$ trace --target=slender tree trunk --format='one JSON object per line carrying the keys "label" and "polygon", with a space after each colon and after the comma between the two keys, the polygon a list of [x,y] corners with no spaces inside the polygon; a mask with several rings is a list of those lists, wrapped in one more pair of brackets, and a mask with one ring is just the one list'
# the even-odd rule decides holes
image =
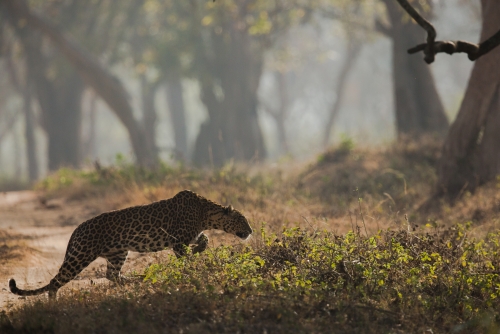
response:
{"label": "slender tree trunk", "polygon": [[21,136],[16,132],[18,131],[14,131],[13,136],[14,156],[13,155],[14,167],[14,178],[16,181],[20,181],[22,176],[22,162],[21,164],[22,150],[20,140]]}
{"label": "slender tree trunk", "polygon": [[278,138],[280,145],[280,150],[285,154],[290,153],[286,131],[285,123],[289,109],[289,102],[290,98],[288,93],[288,89],[286,79],[286,75],[283,73],[278,71],[274,74],[276,75],[278,92],[279,100],[280,104],[276,116]]}
{"label": "slender tree trunk", "polygon": [[196,140],[193,155],[193,162],[198,165],[208,165],[212,166],[219,165],[228,159],[225,151],[223,147],[222,126],[221,122],[222,114],[222,107],[215,94],[213,88],[210,78],[203,77],[202,75],[200,79],[201,85],[201,99],[209,114],[209,119],[204,122],[201,126]]}
{"label": "slender tree trunk", "polygon": [[88,158],[93,161],[97,158],[96,135],[97,137],[96,126],[96,106],[97,98],[94,92],[89,92],[89,107],[87,112],[89,125],[85,137],[83,145],[82,154],[82,158],[86,159]]}
{"label": "slender tree trunk", "polygon": [[48,146],[49,170],[55,170],[63,166],[79,167],[80,163],[80,147],[81,107],[81,99],[84,87],[82,82],[78,74],[74,72],[65,77],[60,77],[52,84],[56,87],[51,91],[55,94],[50,97],[51,101],[51,107],[43,110],[44,123],[48,138]]}
{"label": "slender tree trunk", "polygon": [[26,146],[26,150],[28,169],[28,175],[30,182],[36,181],[38,178],[38,167],[36,146],[35,137],[34,115],[33,114],[31,94],[31,88],[29,84],[27,84],[24,91],[23,98],[24,103],[23,108],[25,120],[25,130]]}
{"label": "slender tree trunk", "polygon": [[[35,128],[33,111],[32,106],[32,87],[30,78],[28,74],[25,75],[24,84],[22,84],[18,74],[16,73],[15,66],[12,60],[10,52],[7,52],[5,58],[10,79],[11,82],[17,91],[23,95],[23,110],[25,122],[25,128],[26,150],[28,169],[28,176],[30,183],[38,179],[38,167],[35,138]],[[27,63],[25,67],[29,67]]]}
{"label": "slender tree trunk", "polygon": [[349,42],[341,71],[337,82],[335,95],[336,99],[328,116],[323,139],[323,145],[325,148],[329,145],[331,138],[332,127],[335,119],[340,111],[342,104],[344,96],[344,92],[346,87],[348,77],[350,72],[354,65],[355,61],[361,50],[361,44],[356,42]]}
{"label": "slender tree trunk", "polygon": [[146,140],[153,153],[154,156],[158,156],[158,150],[156,138],[157,112],[156,111],[155,100],[158,84],[157,82],[149,83],[145,75],[141,75],[141,79],[142,107],[144,128],[145,130]]}
{"label": "slender tree trunk", "polygon": [[289,154],[289,148],[287,136],[286,131],[285,122],[288,114],[290,103],[290,97],[288,91],[288,87],[286,78],[286,74],[279,71],[275,71],[274,74],[275,77],[278,96],[278,100],[279,104],[277,108],[273,108],[262,101],[260,103],[264,110],[273,118],[276,123],[277,130],[277,134],[279,146],[279,152],[285,154]]}
{"label": "slender tree trunk", "polygon": [[392,39],[393,43],[393,78],[397,132],[399,136],[403,135],[418,136],[422,134],[436,134],[444,136],[448,130],[449,124],[445,114],[444,109],[435,85],[434,79],[429,66],[418,57],[408,55],[406,49],[425,41],[425,31],[406,16],[396,1],[390,0],[384,0],[389,16],[391,27],[387,32]]}
{"label": "slender tree trunk", "polygon": [[186,160],[188,151],[187,142],[187,128],[185,114],[185,108],[182,83],[180,74],[175,70],[168,73],[167,74],[166,96],[174,133],[175,148],[176,154],[181,160]]}
{"label": "slender tree trunk", "polygon": [[[452,125],[444,145],[442,157],[438,169],[438,189],[441,194],[446,193],[452,196],[465,190],[471,190],[484,183],[495,178],[500,172],[500,155],[499,151],[500,135],[500,80],[499,66],[500,62],[500,48],[497,47],[477,60],[474,65],[463,100],[456,119]],[[500,29],[500,2],[496,0],[481,0],[483,21],[480,40],[484,41]]]}

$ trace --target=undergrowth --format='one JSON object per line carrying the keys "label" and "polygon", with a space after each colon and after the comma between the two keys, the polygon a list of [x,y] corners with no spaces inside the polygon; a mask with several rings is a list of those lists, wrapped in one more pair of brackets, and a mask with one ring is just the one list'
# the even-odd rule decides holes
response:
{"label": "undergrowth", "polygon": [[[183,165],[162,165],[151,171],[123,161],[112,167],[97,166],[85,171],[63,169],[39,183],[38,188],[49,197],[65,196],[69,201],[79,201],[88,197],[117,198],[119,208],[171,197],[181,190],[190,189],[224,205],[232,205],[243,212],[254,228],[267,221],[265,228],[257,229],[249,242],[242,244],[218,234],[210,236],[215,242],[204,253],[157,261],[140,272],[129,273],[130,282],[122,286],[99,284],[78,290],[61,289],[57,303],[47,303],[44,298],[33,298],[8,313],[0,313],[0,332],[25,333],[113,333],[130,332],[165,333],[266,333],[287,332],[436,333],[497,333],[500,329],[500,234],[497,229],[500,198],[497,181],[472,194],[466,192],[456,204],[438,203],[439,212],[431,214],[418,212],[418,205],[432,195],[439,145],[432,141],[423,144],[401,143],[383,150],[362,150],[347,142],[321,156],[306,168],[291,171],[266,168],[251,169],[231,164],[215,170],[194,169]],[[419,228],[414,222],[418,219],[425,221]]]}
{"label": "undergrowth", "polygon": [[234,333],[291,332],[361,332],[365,333],[398,332],[413,332],[496,333],[500,328],[499,270],[500,233],[490,234],[483,240],[469,239],[466,226],[459,225],[439,232],[423,234],[386,230],[368,237],[356,232],[337,235],[324,231],[305,231],[299,228],[284,229],[279,235],[268,235],[264,227],[252,245],[222,246],[178,259],[172,256],[165,262],[152,264],[141,273],[132,274],[132,282],[123,287],[74,291],[61,296],[56,304],[39,301],[23,305],[16,311],[2,316],[1,332],[48,333],[160,332],[197,333],[222,332]]}

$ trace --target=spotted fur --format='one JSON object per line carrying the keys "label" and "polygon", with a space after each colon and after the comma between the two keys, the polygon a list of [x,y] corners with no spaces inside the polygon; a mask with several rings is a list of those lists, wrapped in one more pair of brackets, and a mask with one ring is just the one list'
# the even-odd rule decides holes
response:
{"label": "spotted fur", "polygon": [[17,288],[14,278],[9,280],[9,286],[12,293],[23,296],[37,295],[49,291],[49,298],[54,298],[59,288],[69,282],[99,256],[108,260],[106,276],[109,280],[120,281],[120,271],[127,257],[129,251],[144,252],[153,252],[163,250],[168,247],[172,247],[177,257],[184,256],[188,244],[194,244],[193,253],[204,251],[208,245],[208,238],[203,232],[204,230],[217,229],[233,234],[242,239],[248,238],[252,230],[247,220],[241,213],[230,206],[224,207],[188,190],[177,193],[173,198],[152,203],[147,205],[137,206],[105,213],[86,221],[77,227],[70,238],[63,263],[57,275],[44,287],[33,290],[24,290]]}

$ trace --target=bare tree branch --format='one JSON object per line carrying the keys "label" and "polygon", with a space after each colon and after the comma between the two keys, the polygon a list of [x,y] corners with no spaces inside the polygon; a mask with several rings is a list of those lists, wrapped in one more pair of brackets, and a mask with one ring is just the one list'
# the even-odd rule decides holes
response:
{"label": "bare tree branch", "polygon": [[434,42],[437,34],[433,25],[425,19],[409,4],[407,0],[397,0],[398,2],[403,8],[421,27],[427,31],[427,42],[425,47],[423,51],[424,51],[425,56],[424,60],[429,64],[433,62],[435,58]]}
{"label": "bare tree branch", "polygon": [[445,53],[450,54],[463,52],[468,54],[468,58],[473,62],[483,55],[488,53],[500,44],[500,30],[488,39],[479,44],[476,44],[465,41],[435,41],[436,33],[434,26],[420,15],[408,2],[407,0],[396,0],[403,8],[421,27],[427,31],[427,42],[416,46],[407,50],[410,55],[422,51],[424,52],[425,56],[424,60],[429,64],[433,62],[437,53]]}

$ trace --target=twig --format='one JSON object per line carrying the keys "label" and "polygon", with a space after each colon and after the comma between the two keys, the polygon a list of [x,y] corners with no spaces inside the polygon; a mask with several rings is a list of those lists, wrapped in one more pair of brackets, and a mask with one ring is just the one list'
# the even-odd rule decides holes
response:
{"label": "twig", "polygon": [[352,230],[354,233],[354,226],[352,218],[351,211],[349,210],[348,209],[350,221]]}
{"label": "twig", "polygon": [[476,273],[474,272],[470,272],[471,275],[487,275],[492,274],[499,275],[500,273],[500,271],[490,271],[488,272],[482,272]]}
{"label": "twig", "polygon": [[361,206],[361,200],[362,200],[359,196],[359,191],[360,190],[356,189],[358,196],[358,202],[360,213],[360,214],[363,224],[366,236],[368,237],[368,235],[365,222],[364,217]]}
{"label": "twig", "polygon": [[317,232],[317,228],[314,228],[313,226],[308,220],[305,216],[301,216],[306,223],[308,223],[311,228],[314,232],[315,235]]}

